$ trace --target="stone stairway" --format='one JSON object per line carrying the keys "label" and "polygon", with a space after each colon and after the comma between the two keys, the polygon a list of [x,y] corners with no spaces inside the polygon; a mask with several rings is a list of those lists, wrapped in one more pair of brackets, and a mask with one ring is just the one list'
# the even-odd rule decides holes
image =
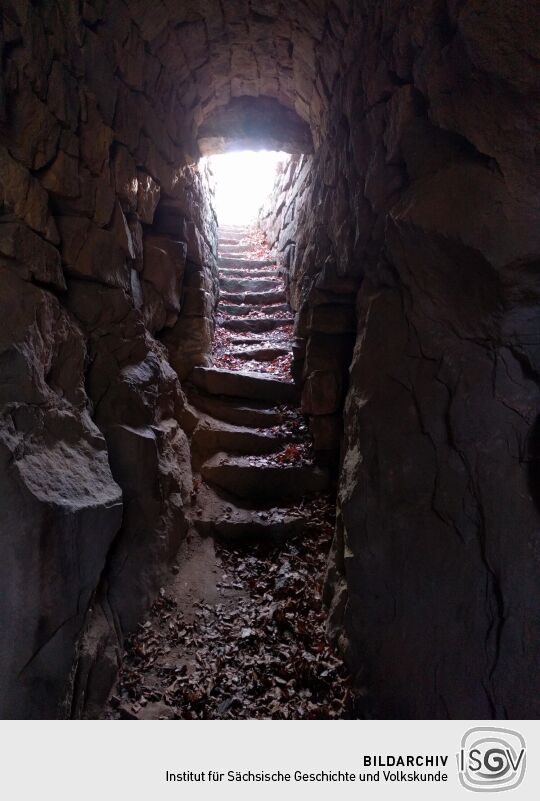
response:
{"label": "stone stairway", "polygon": [[196,493],[193,518],[194,527],[202,535],[210,535],[231,541],[261,541],[279,542],[309,526],[309,496],[328,489],[329,479],[327,472],[314,464],[310,455],[306,429],[298,409],[299,394],[288,369],[292,353],[292,316],[275,260],[269,257],[252,258],[253,247],[247,227],[221,227],[219,233],[220,298],[212,367],[197,367],[192,371],[187,390],[197,421],[192,434],[193,469],[196,475]]}

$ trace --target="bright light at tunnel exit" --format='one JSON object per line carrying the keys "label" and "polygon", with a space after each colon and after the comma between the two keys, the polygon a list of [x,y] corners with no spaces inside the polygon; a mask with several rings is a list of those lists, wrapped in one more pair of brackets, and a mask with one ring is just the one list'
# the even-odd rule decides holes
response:
{"label": "bright light at tunnel exit", "polygon": [[241,151],[214,155],[207,158],[215,183],[215,207],[219,224],[249,224],[255,220],[261,207],[273,188],[278,165],[289,160],[289,154],[275,151]]}

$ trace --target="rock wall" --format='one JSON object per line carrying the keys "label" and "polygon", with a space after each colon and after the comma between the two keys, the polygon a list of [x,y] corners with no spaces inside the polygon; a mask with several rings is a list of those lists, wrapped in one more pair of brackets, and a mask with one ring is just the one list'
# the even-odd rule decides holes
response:
{"label": "rock wall", "polygon": [[[343,295],[348,316],[356,288],[357,331],[345,405],[337,531],[326,582],[331,634],[354,672],[366,715],[380,717],[538,717],[540,651],[538,454],[539,358],[538,346],[540,227],[540,175],[535,154],[540,105],[532,64],[538,53],[538,15],[527,3],[424,2],[412,7],[397,2],[353,4],[343,38],[341,78],[334,83],[327,135],[314,156],[293,161],[276,186],[277,213],[263,212],[262,226],[283,255],[303,358],[304,410],[311,414],[336,412],[341,389],[330,356],[341,366],[337,335],[332,349],[313,323],[330,303],[329,324],[342,326],[335,295]],[[336,406],[316,406],[332,398]]]}
{"label": "rock wall", "polygon": [[105,693],[115,670],[116,647],[158,585],[160,570],[182,535],[191,480],[186,437],[192,423],[179,381],[207,357],[216,298],[215,224],[205,177],[195,166],[197,141],[238,135],[232,100],[265,114],[275,100],[280,106],[270,137],[297,151],[309,124],[314,153],[293,163],[282,187],[283,212],[267,222],[282,253],[298,337],[295,368],[304,381],[302,401],[320,450],[333,450],[343,430],[338,524],[327,584],[331,633],[354,671],[368,715],[381,717],[539,717],[539,661],[538,325],[540,252],[538,143],[539,96],[534,66],[538,59],[539,21],[535,5],[522,0],[420,0],[412,5],[398,0],[298,0],[294,2],[138,0],[35,3],[5,0],[1,7],[0,156],[0,455],[0,529],[3,544],[0,660],[0,712],[7,717],[83,714]]}
{"label": "rock wall", "polygon": [[20,0],[2,3],[0,42],[3,54],[0,161],[0,531],[3,548],[0,612],[0,715],[4,717],[48,717],[87,713],[91,705],[104,697],[114,676],[123,635],[132,629],[158,589],[163,569],[171,560],[186,529],[190,493],[189,414],[179,382],[195,364],[206,364],[217,296],[216,227],[207,175],[196,167],[174,111],[174,88],[157,56],[146,51],[142,37],[121,3],[109,4],[106,21],[103,4],[79,3],[31,4]]}
{"label": "rock wall", "polygon": [[[319,458],[329,458],[339,449],[343,431],[343,405],[348,386],[348,373],[356,336],[356,295],[361,282],[359,270],[346,262],[347,243],[339,232],[332,243],[329,237],[329,226],[325,221],[333,193],[327,189],[325,202],[328,208],[320,217],[320,187],[316,156],[294,156],[279,170],[273,191],[259,213],[258,223],[269,244],[279,255],[280,269],[284,276],[289,302],[295,313],[293,375],[302,385],[301,409],[308,418],[315,449],[319,452]],[[340,258],[345,266],[337,266]]]}

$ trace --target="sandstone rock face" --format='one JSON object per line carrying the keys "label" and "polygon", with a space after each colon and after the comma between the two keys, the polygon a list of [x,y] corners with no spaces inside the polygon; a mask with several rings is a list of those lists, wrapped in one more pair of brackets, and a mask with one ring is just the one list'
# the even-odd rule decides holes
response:
{"label": "sandstone rock face", "polygon": [[186,257],[186,243],[178,242],[166,237],[148,235],[144,241],[143,271],[142,269],[145,322],[148,328],[153,332],[172,326],[178,318],[181,306],[182,291]]}
{"label": "sandstone rock face", "polygon": [[[179,382],[196,366],[208,366],[217,297],[216,224],[207,169],[196,164],[199,143],[262,138],[242,110],[262,122],[269,107],[280,108],[267,135],[295,155],[277,182],[273,201],[260,223],[281,255],[289,302],[295,313],[295,372],[318,451],[342,451],[338,524],[327,580],[331,635],[354,672],[370,717],[539,717],[538,575],[539,227],[538,116],[538,11],[526,1],[411,4],[315,0],[282,4],[130,0],[81,4],[4,2],[0,14],[3,68],[0,80],[0,364],[0,531],[5,548],[2,576],[0,715],[33,717],[90,714],[111,688],[122,638],[158,589],[160,577],[186,527],[191,476],[186,433],[190,423]],[[230,293],[228,303],[246,301],[249,292]],[[269,290],[266,301],[284,302]]]}
{"label": "sandstone rock face", "polygon": [[302,410],[309,418],[315,448],[322,453],[331,453],[339,450],[342,433],[342,412],[357,325],[355,303],[360,280],[349,267],[344,273],[336,269],[337,255],[344,243],[340,242],[333,247],[325,226],[312,214],[314,169],[313,156],[294,157],[282,166],[272,193],[259,215],[259,224],[270,244],[278,251],[289,294],[289,301],[295,311],[295,343],[293,373],[303,383]]}
{"label": "sandstone rock face", "polygon": [[0,359],[2,379],[0,390],[0,528],[3,546],[2,572],[0,693],[3,717],[53,717],[59,714],[73,663],[73,646],[81,630],[111,545],[122,521],[122,494],[110,471],[105,439],[88,414],[83,371],[86,354],[83,334],[52,294],[23,280],[17,272],[1,267],[0,276],[3,311],[0,327]]}
{"label": "sandstone rock face", "polygon": [[[183,427],[185,399],[165,347],[153,337],[182,329],[170,346],[186,369],[206,362],[211,339],[216,298],[216,224],[208,175],[193,162],[191,142],[176,129],[180,106],[167,118],[174,103],[174,76],[165,77],[157,55],[151,54],[122,4],[110,4],[106,23],[88,3],[81,18],[74,6],[37,6],[7,2],[0,11],[0,40],[5,48],[1,90],[0,207],[0,531],[4,549],[0,619],[0,715],[7,717],[50,717],[91,714],[105,698],[113,682],[125,634],[133,629],[153,598],[187,528],[187,509],[192,485],[189,443]],[[196,309],[185,287],[195,286],[193,271],[205,293],[205,303]],[[167,208],[171,232],[160,228],[160,210]]]}
{"label": "sandstone rock face", "polygon": [[[94,409],[95,421],[105,436],[112,473],[123,491],[124,511],[122,523],[113,544],[97,591],[99,602],[87,624],[77,676],[77,705],[88,711],[102,700],[95,686],[101,691],[103,653],[111,663],[122,646],[117,634],[131,631],[159,589],[164,569],[172,560],[187,528],[186,511],[192,486],[189,446],[186,435],[180,425],[185,402],[177,376],[167,362],[165,349],[150,336],[129,295],[122,290],[80,281],[70,281],[66,303],[87,335],[91,366],[87,374],[87,387]],[[98,653],[91,652],[96,628],[100,629],[102,615],[115,624],[98,638]]]}
{"label": "sandstone rock face", "polygon": [[[278,179],[272,200],[262,212],[260,225],[280,253],[296,318],[298,376],[303,380],[303,403],[320,447],[337,442],[327,425],[346,393],[337,533],[329,566],[326,594],[330,609],[330,633],[355,672],[369,714],[378,717],[538,717],[538,563],[537,423],[539,387],[537,338],[531,333],[538,315],[539,173],[532,165],[532,142],[538,134],[538,93],[531,90],[532,69],[526,60],[537,50],[538,15],[521,2],[506,4],[504,10],[477,2],[443,7],[421,2],[409,16],[394,2],[377,11],[368,4],[351,4],[339,83],[335,82],[326,137],[314,156],[294,157]],[[512,20],[519,20],[519,47]],[[350,335],[354,311],[358,334]]]}

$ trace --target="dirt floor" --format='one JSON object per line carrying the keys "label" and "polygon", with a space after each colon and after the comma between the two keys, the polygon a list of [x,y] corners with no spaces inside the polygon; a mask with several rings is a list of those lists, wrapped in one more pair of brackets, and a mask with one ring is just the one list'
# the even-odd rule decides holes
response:
{"label": "dirt floor", "polygon": [[259,545],[235,548],[192,533],[183,545],[169,585],[164,587],[144,623],[128,643],[124,666],[107,714],[111,718],[152,719],[247,719],[251,718],[306,719],[351,718],[352,698],[345,669],[325,641],[325,614],[322,608],[321,593],[327,554],[333,530],[333,505],[327,497],[313,502],[312,514],[321,522],[316,532],[301,534],[278,547]]}

